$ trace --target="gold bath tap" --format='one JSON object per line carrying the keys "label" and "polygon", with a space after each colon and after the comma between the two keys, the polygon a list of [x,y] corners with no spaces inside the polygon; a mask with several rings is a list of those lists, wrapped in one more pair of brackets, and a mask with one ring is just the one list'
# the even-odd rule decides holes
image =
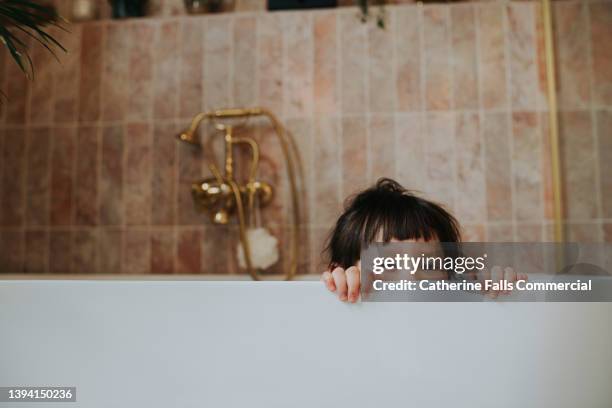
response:
{"label": "gold bath tap", "polygon": [[[223,175],[214,159],[209,160],[208,166],[213,176],[192,183],[192,195],[196,208],[202,212],[209,212],[213,221],[218,224],[227,224],[233,215],[237,215],[239,223],[240,239],[244,251],[247,270],[254,280],[260,280],[258,272],[252,265],[250,247],[246,232],[247,219],[252,220],[255,209],[255,201],[260,206],[265,206],[272,200],[274,192],[272,185],[256,179],[260,153],[259,144],[252,138],[243,136],[239,137],[234,136],[234,126],[219,122],[223,119],[244,118],[255,116],[264,116],[270,120],[280,143],[288,171],[293,213],[291,231],[290,254],[290,265],[284,279],[290,280],[297,270],[298,245],[299,205],[294,164],[294,159],[288,137],[280,123],[272,113],[262,108],[252,108],[248,109],[234,108],[201,113],[194,117],[189,128],[179,134],[177,139],[203,148],[196,132],[203,120],[213,121],[216,129],[224,136],[225,154]],[[251,164],[247,180],[242,184],[235,179],[233,147],[241,144],[248,146],[251,151]]]}

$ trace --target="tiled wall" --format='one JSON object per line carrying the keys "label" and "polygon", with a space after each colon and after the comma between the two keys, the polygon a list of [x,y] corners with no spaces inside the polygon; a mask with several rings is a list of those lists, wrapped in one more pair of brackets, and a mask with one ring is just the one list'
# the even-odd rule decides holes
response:
{"label": "tiled wall", "polygon": [[[549,169],[543,40],[537,2],[489,2],[448,5],[406,5],[389,7],[386,31],[358,22],[355,9],[273,13],[236,13],[203,17],[169,17],[75,25],[60,38],[70,50],[59,65],[43,50],[35,50],[36,81],[28,83],[3,53],[1,76],[8,102],[2,105],[0,140],[1,158],[0,271],[95,273],[240,273],[233,258],[237,228],[212,225],[206,216],[194,212],[189,194],[190,183],[207,172],[200,152],[175,141],[173,135],[199,111],[230,106],[267,106],[282,119],[296,141],[303,163],[301,247],[301,272],[318,272],[322,241],[338,213],[344,197],[386,175],[447,205],[463,223],[467,240],[546,240],[551,238],[552,196]],[[559,80],[567,213],[570,237],[581,240],[612,240],[612,34],[612,2],[556,2]],[[250,132],[262,143],[262,178],[280,187],[274,203],[261,216],[286,245],[288,208],[285,170],[279,149],[268,126],[253,121]]]}

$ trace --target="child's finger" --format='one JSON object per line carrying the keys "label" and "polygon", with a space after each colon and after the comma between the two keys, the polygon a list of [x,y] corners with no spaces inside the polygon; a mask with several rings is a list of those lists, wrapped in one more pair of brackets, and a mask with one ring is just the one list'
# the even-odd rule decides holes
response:
{"label": "child's finger", "polygon": [[338,295],[339,299],[342,301],[347,301],[347,287],[346,274],[343,268],[337,267],[339,268],[335,268],[332,274],[334,282]]}
{"label": "child's finger", "polygon": [[333,278],[331,273],[329,271],[325,271],[322,275],[321,279],[326,286],[328,290],[332,291],[330,292],[335,292],[336,288],[334,284]]}
{"label": "child's finger", "polygon": [[[511,267],[506,267],[504,270],[504,278],[507,282],[512,283],[514,283],[517,279],[517,275],[513,268]],[[506,290],[505,289],[504,294],[510,294],[512,290]]]}
{"label": "child's finger", "polygon": [[357,301],[359,295],[360,283],[360,274],[358,268],[354,266],[346,269],[346,275],[348,290],[348,298],[349,302],[353,303]]}
{"label": "child's finger", "polygon": [[[493,266],[491,269],[491,280],[499,285],[501,281],[503,278],[503,273],[501,267],[497,266]],[[488,296],[493,299],[497,298],[499,292],[500,291],[492,288],[488,293]]]}

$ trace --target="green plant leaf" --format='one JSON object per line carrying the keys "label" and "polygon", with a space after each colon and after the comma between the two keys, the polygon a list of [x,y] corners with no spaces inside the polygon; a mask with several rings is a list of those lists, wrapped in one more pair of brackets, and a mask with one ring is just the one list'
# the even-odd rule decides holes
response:
{"label": "green plant leaf", "polygon": [[54,48],[58,48],[65,52],[67,51],[56,39],[44,29],[48,26],[55,26],[66,31],[59,22],[64,21],[57,13],[54,8],[28,0],[0,0],[0,38],[8,50],[11,56],[20,68],[28,77],[32,78],[34,74],[34,69],[31,58],[28,52],[29,46],[16,33],[20,33],[32,39],[34,43],[40,44],[57,59]]}

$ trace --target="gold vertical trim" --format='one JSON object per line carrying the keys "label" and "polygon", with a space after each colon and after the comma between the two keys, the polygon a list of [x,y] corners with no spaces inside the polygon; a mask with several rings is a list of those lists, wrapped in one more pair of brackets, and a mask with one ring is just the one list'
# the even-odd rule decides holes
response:
{"label": "gold vertical trim", "polygon": [[554,233],[554,240],[562,243],[565,239],[565,232],[563,224],[562,179],[560,149],[558,125],[558,110],[556,88],[555,56],[553,30],[553,19],[550,0],[541,0],[542,14],[544,33],[545,56],[546,68],[547,94],[549,112],[548,116],[549,120],[550,146],[552,179],[553,201]]}

